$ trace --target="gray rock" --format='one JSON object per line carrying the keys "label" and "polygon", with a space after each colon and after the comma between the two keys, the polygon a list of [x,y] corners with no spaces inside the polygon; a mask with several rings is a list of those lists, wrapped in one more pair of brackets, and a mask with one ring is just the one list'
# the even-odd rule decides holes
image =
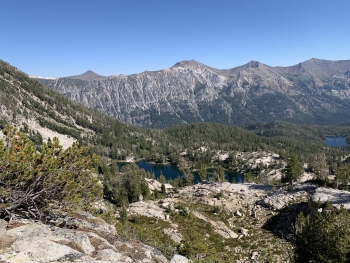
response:
{"label": "gray rock", "polygon": [[154,248],[147,245],[143,244],[143,248],[144,250],[149,252],[150,257],[152,257],[156,262],[163,263],[168,263],[168,261],[166,257],[158,250]]}
{"label": "gray rock", "polygon": [[[93,259],[89,260],[80,260],[73,263],[124,263],[122,262],[114,262],[108,261],[96,260]],[[69,262],[63,262],[66,263],[71,263]],[[39,262],[34,262],[37,263]]]}
{"label": "gray rock", "polygon": [[161,202],[160,207],[164,209],[168,209],[170,207],[170,203],[166,202],[163,203],[162,204]]}
{"label": "gray rock", "polygon": [[6,231],[7,223],[5,220],[0,219],[0,237],[4,235]]}
{"label": "gray rock", "polygon": [[272,209],[272,210],[279,211],[281,210],[288,205],[288,200],[289,200],[286,195],[282,194],[273,194],[275,195],[267,196],[262,200],[262,204]]}
{"label": "gray rock", "polygon": [[97,250],[110,249],[114,249],[116,248],[105,239],[96,234],[91,232],[86,232],[87,236],[88,236],[91,243],[95,248]]}
{"label": "gray rock", "polygon": [[117,235],[117,232],[115,227],[114,226],[107,223],[102,219],[101,218],[97,218],[86,212],[82,212],[80,213],[76,213],[72,215],[76,217],[70,217],[67,221],[67,225],[68,227],[77,228],[77,230],[89,231],[93,231],[100,234],[104,235],[106,234],[113,235]]}
{"label": "gray rock", "polygon": [[156,262],[167,263],[167,259],[158,250],[140,243],[134,242],[131,243],[118,241],[118,236],[110,234],[116,232],[115,228],[111,226],[104,221],[87,214],[81,213],[78,218],[64,217],[58,219],[53,218],[53,222],[65,222],[65,226],[70,226],[74,225],[79,228],[75,229],[61,228],[40,223],[30,223],[30,221],[24,221],[20,223],[27,223],[19,227],[13,225],[13,229],[5,230],[6,222],[0,221],[0,230],[2,234],[0,237],[0,244],[3,250],[3,261],[7,263],[23,262],[28,263],[51,262],[68,262],[103,263],[120,262],[118,263],[133,262],[133,256],[139,262],[149,263]]}
{"label": "gray rock", "polygon": [[174,255],[170,262],[171,263],[188,263],[189,261],[190,260],[185,257],[177,254],[175,255]]}
{"label": "gray rock", "polygon": [[256,251],[252,253],[251,259],[254,260],[258,260],[260,256],[260,252],[256,252]]}
{"label": "gray rock", "polygon": [[12,259],[12,262],[21,262],[20,260],[23,256],[28,255],[30,259],[46,262],[56,261],[63,260],[74,260],[79,258],[84,255],[78,251],[67,246],[59,244],[50,240],[43,238],[39,238],[35,239],[29,239],[25,240],[17,239],[12,245],[12,249],[15,251],[19,251],[23,253],[16,254]]}
{"label": "gray rock", "polygon": [[311,197],[309,203],[310,208],[317,208],[324,203],[328,201],[329,202],[333,205],[338,208],[343,204],[344,208],[350,211],[350,192],[341,190],[327,188],[319,187],[321,188],[317,188]]}
{"label": "gray rock", "polygon": [[114,262],[133,262],[133,261],[130,257],[124,256],[120,253],[118,253],[110,249],[105,249],[97,252],[96,257],[96,259],[100,260],[104,260]]}
{"label": "gray rock", "polygon": [[142,201],[138,201],[140,202],[137,202],[130,204],[129,208],[131,213],[137,214],[139,215],[143,215],[148,217],[152,217],[160,219],[164,219],[165,218],[164,211],[163,209],[151,203],[149,203]]}
{"label": "gray rock", "polygon": [[182,235],[175,230],[171,228],[166,228],[163,230],[165,234],[168,234],[173,241],[177,243],[180,243],[183,237],[182,236]]}
{"label": "gray rock", "polygon": [[243,215],[238,209],[234,214],[235,216],[242,217]]}
{"label": "gray rock", "polygon": [[309,198],[310,194],[314,191],[315,187],[314,185],[308,184],[296,184],[291,191],[282,191],[274,192],[261,200],[261,204],[265,206],[270,208],[275,211],[280,211],[289,205],[295,203],[306,202]]}
{"label": "gray rock", "polygon": [[91,243],[89,238],[87,234],[83,232],[74,230],[58,228],[55,228],[55,232],[54,230],[49,238],[49,239],[55,242],[69,246],[87,255],[91,255],[95,250],[94,246]]}
{"label": "gray rock", "polygon": [[241,227],[240,232],[243,236],[248,236],[248,230],[243,228],[242,229]]}
{"label": "gray rock", "polygon": [[238,235],[234,232],[225,226],[218,226],[213,230],[222,236],[223,237],[227,239],[228,238],[234,238],[232,239],[238,238]]}

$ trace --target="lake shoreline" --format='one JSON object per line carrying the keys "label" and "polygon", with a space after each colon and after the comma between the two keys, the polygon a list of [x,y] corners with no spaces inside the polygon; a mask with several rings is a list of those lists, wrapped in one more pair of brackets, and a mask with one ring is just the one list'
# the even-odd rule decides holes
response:
{"label": "lake shoreline", "polygon": [[[156,178],[159,178],[162,174],[168,180],[173,180],[179,177],[183,176],[184,173],[179,170],[179,166],[174,164],[168,163],[162,164],[164,163],[159,163],[151,162],[146,159],[139,159],[138,161],[130,162],[121,161],[117,161],[119,169],[124,165],[131,163],[135,163],[140,169],[144,169],[145,171],[155,175]],[[244,182],[244,175],[234,171],[225,170],[225,179],[230,182],[240,183]],[[215,167],[209,167],[207,168],[208,174],[208,178],[210,178],[214,171],[208,171],[209,170],[215,170]],[[195,182],[197,181],[197,170],[191,171]]]}

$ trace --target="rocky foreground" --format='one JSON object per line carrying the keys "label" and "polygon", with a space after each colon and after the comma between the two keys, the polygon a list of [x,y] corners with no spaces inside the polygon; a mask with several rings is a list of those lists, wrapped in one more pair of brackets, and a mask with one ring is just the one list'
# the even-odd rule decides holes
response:
{"label": "rocky foreground", "polygon": [[[227,252],[236,255],[235,262],[263,262],[269,255],[277,262],[283,262],[286,258],[283,253],[272,255],[267,251],[286,246],[288,238],[292,233],[293,221],[299,212],[311,213],[322,210],[321,205],[328,201],[336,207],[343,205],[350,210],[350,192],[319,187],[309,184],[295,185],[292,190],[287,191],[276,187],[252,184],[208,183],[184,188],[176,192],[170,192],[165,199],[153,201],[142,201],[129,205],[129,215],[147,217],[168,222],[169,227],[158,230],[170,236],[175,243],[181,244],[184,234],[181,226],[169,212],[180,213],[175,207],[182,202],[189,213],[211,226],[212,231],[209,235],[218,235],[226,244],[230,240],[236,240],[235,247],[227,246]],[[0,219],[0,263],[24,262],[28,263],[51,262],[83,262],[87,263],[130,262],[188,262],[187,258],[176,254],[170,261],[156,249],[136,241],[126,241],[118,233],[115,227],[98,218],[84,212],[65,215],[47,218],[47,224],[26,219],[16,220],[10,223]],[[216,213],[212,215],[204,212],[200,209],[201,205],[217,207],[226,211],[227,219],[221,220]],[[245,244],[250,243],[250,248]]]}
{"label": "rocky foreground", "polygon": [[[48,262],[73,262],[96,263],[121,262],[169,262],[159,251],[141,243],[133,242],[124,242],[118,234],[114,226],[107,224],[104,220],[94,217],[87,213],[78,213],[73,216],[75,217],[65,216],[51,220],[50,224],[45,224],[28,220],[22,220],[16,221],[9,225],[6,221],[0,219],[0,247],[1,251],[0,260],[1,263],[19,262],[31,263]],[[177,259],[185,259],[177,254],[171,262],[181,262]]]}

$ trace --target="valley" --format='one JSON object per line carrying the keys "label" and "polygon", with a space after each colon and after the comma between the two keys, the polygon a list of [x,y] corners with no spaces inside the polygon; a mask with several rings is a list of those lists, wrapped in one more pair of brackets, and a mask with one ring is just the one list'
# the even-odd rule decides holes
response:
{"label": "valley", "polygon": [[0,95],[0,263],[350,263],[350,56],[349,17],[350,1],[232,1],[228,0],[208,1],[139,1],[91,0],[77,1],[13,0],[1,2]]}
{"label": "valley", "polygon": [[[135,75],[103,77],[92,72],[60,79],[45,79],[31,78],[6,62],[0,61],[0,122],[1,134],[0,155],[2,164],[0,174],[0,261],[8,263],[20,260],[30,263],[45,262],[189,262],[293,262],[296,244],[294,238],[301,234],[294,228],[303,222],[300,213],[304,215],[341,213],[341,203],[348,210],[349,159],[350,146],[333,147],[326,144],[325,139],[329,134],[346,137],[350,136],[350,124],[348,120],[347,73],[348,61],[325,61],[313,59],[289,68],[271,67],[255,62],[229,70],[217,70],[194,61],[181,62],[166,70]],[[150,173],[137,166],[135,162],[175,167],[174,176]],[[266,109],[280,112],[279,117],[260,117],[261,101],[273,107],[277,106],[265,99],[272,94],[273,103],[281,96],[282,109]],[[244,183],[229,183],[225,177],[228,173],[244,175]],[[50,253],[42,250],[41,241],[36,236],[39,231],[52,249]],[[299,98],[299,107],[284,103],[287,96],[289,101]],[[38,187],[55,189],[55,183],[62,191],[44,191]],[[229,105],[229,96],[241,99],[235,104]],[[32,186],[47,177],[51,179],[36,188]],[[159,118],[155,119],[148,112],[153,106]],[[224,99],[219,97],[231,89],[232,93]],[[192,97],[191,103],[175,104]],[[120,101],[114,105],[110,99],[119,97]],[[326,86],[325,75],[331,75],[327,81],[332,86]],[[34,199],[22,198],[25,192]],[[160,89],[160,93],[155,93],[154,86]],[[309,104],[303,103],[307,96]],[[87,104],[93,100],[97,105]],[[47,87],[54,83],[54,89]],[[118,88],[111,88],[118,82]]]}

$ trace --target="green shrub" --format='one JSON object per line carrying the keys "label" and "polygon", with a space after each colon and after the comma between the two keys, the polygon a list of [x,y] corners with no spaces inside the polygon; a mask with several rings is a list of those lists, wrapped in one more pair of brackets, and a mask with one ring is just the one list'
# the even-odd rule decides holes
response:
{"label": "green shrub", "polygon": [[314,262],[327,263],[343,263],[350,261],[350,214],[346,209],[342,208],[339,210],[331,212],[324,216],[320,213],[318,213],[312,217],[306,217],[301,213],[298,217],[295,225],[297,232],[295,238],[294,251],[296,263]]}
{"label": "green shrub", "polygon": [[222,198],[224,198],[224,194],[222,192],[218,192],[220,193],[217,193],[214,197],[220,200]]}
{"label": "green shrub", "polygon": [[44,210],[51,208],[58,208],[61,210],[67,210],[88,205],[92,202],[102,197],[102,190],[97,177],[91,174],[93,165],[97,160],[97,156],[93,155],[87,155],[88,148],[79,148],[76,143],[64,151],[57,138],[55,138],[50,142],[43,144],[38,152],[33,142],[13,127],[7,126],[3,131],[6,140],[0,140],[0,159],[1,163],[0,178],[0,191],[2,196],[0,196],[0,218],[7,218],[10,220],[15,215],[20,213],[32,218],[41,218]]}
{"label": "green shrub", "polygon": [[220,208],[218,206],[214,206],[212,212],[218,214],[220,212]]}

